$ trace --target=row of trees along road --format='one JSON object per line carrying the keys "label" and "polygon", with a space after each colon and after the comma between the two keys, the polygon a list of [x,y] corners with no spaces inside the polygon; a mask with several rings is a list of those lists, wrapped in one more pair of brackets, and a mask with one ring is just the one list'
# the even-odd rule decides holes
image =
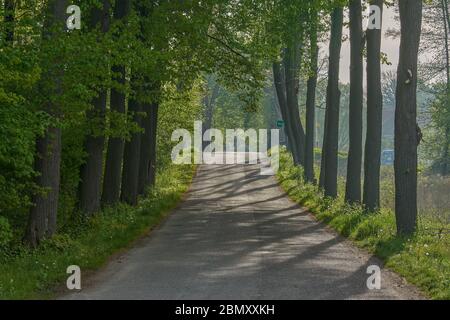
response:
{"label": "row of trees along road", "polygon": [[[113,206],[120,202],[136,205],[139,197],[154,184],[158,161],[158,112],[162,102],[171,99],[170,91],[191,91],[198,82],[209,82],[211,73],[222,85],[238,93],[247,110],[257,109],[268,72],[272,71],[281,113],[295,164],[304,167],[305,180],[314,183],[314,142],[316,91],[318,75],[319,47],[329,33],[328,85],[326,99],[325,129],[319,185],[329,197],[337,197],[337,173],[340,99],[339,84],[340,59],[345,11],[349,9],[351,53],[350,114],[350,142],[346,194],[347,202],[364,204],[370,212],[379,207],[382,96],[381,91],[381,30],[363,30],[362,19],[365,4],[383,6],[383,0],[309,0],[305,1],[257,0],[228,1],[110,0],[83,1],[51,0],[3,0],[1,9],[0,92],[0,214],[16,217],[25,211],[29,215],[24,240],[34,248],[44,239],[52,236],[58,228],[58,209],[73,200],[76,211],[89,218],[106,206]],[[422,0],[398,0],[401,25],[400,61],[398,67],[396,122],[395,134],[396,212],[399,233],[409,234],[415,231],[417,211],[416,205],[417,155],[418,138],[416,120],[417,65],[422,16]],[[363,53],[367,51],[367,132],[364,169],[364,185],[361,189],[363,106]],[[68,4],[79,4],[82,13],[81,30],[67,31]],[[302,123],[298,104],[300,77],[303,71],[307,75],[306,124]],[[211,107],[217,93],[204,100],[207,106],[206,127],[211,121]]]}
{"label": "row of trees along road", "polygon": [[[0,213],[14,221],[24,221],[23,212],[29,211],[24,240],[33,248],[57,232],[61,208],[67,209],[74,202],[73,214],[81,213],[86,220],[106,206],[114,206],[120,202],[134,206],[154,183],[158,164],[157,139],[158,111],[162,102],[172,99],[172,91],[183,92],[195,91],[205,74],[215,73],[225,83],[244,92],[249,101],[256,101],[256,88],[260,88],[264,79],[261,61],[266,53],[262,31],[268,3],[252,1],[189,1],[99,0],[93,1],[37,0],[24,1],[4,0],[1,4],[1,32],[0,69],[4,76],[0,82],[1,121],[0,125],[1,145]],[[81,8],[81,30],[67,30],[68,7],[73,4]],[[180,115],[173,114],[172,120]]]}
{"label": "row of trees along road", "polygon": [[[291,24],[297,21],[296,26],[287,28],[281,45],[280,56],[273,64],[274,81],[282,115],[286,122],[286,133],[290,140],[289,148],[293,155],[295,164],[304,166],[304,177],[307,182],[315,183],[313,164],[315,91],[317,82],[317,40],[329,34],[328,80],[321,167],[319,184],[327,197],[337,197],[339,117],[340,107],[339,77],[344,21],[344,10],[348,9],[351,53],[350,62],[349,147],[345,199],[350,204],[361,203],[369,211],[378,210],[380,203],[380,160],[382,137],[382,109],[381,70],[382,54],[381,49],[382,31],[378,28],[363,29],[363,11],[367,5],[376,6],[380,9],[381,18],[379,22],[382,26],[383,6],[388,4],[381,0],[375,0],[323,1],[304,1],[288,8],[289,12],[284,15],[286,21]],[[396,207],[397,229],[399,234],[411,234],[416,230],[417,210],[417,149],[420,142],[420,129],[418,129],[416,112],[417,106],[416,97],[418,73],[418,58],[422,19],[422,0],[400,0],[395,3],[398,7],[400,15],[401,35],[400,54],[397,75],[395,136],[395,153]],[[307,65],[308,73],[306,108],[306,135],[299,119],[296,92],[298,60],[301,56]],[[367,68],[367,127],[365,148],[363,149],[363,72],[364,52],[366,52]],[[361,187],[361,174],[364,166],[364,185]]]}

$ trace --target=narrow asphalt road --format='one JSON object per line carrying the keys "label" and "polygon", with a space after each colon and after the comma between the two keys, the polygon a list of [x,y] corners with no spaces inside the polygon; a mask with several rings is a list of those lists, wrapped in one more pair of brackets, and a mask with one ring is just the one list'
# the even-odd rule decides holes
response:
{"label": "narrow asphalt road", "polygon": [[421,299],[416,289],[388,270],[382,269],[382,290],[368,290],[366,283],[368,276],[366,267],[380,263],[338,236],[316,221],[304,210],[289,200],[280,188],[274,177],[261,176],[258,165],[201,165],[187,198],[160,227],[138,243],[134,248],[113,260],[103,269],[85,283],[82,291],[66,295],[62,299],[376,299]]}

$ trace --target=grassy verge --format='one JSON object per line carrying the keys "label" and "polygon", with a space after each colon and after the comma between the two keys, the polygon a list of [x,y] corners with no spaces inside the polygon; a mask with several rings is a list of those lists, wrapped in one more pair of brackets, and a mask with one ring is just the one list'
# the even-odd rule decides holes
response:
{"label": "grassy verge", "polygon": [[171,166],[158,175],[156,186],[147,198],[141,200],[138,209],[123,205],[108,209],[86,222],[81,221],[75,222],[60,232],[53,238],[47,241],[34,251],[22,246],[0,250],[0,299],[26,299],[49,298],[54,295],[56,286],[63,284],[67,277],[66,270],[69,265],[78,265],[83,272],[96,269],[105,264],[110,256],[128,246],[135,240],[146,233],[158,224],[179,202],[184,194],[188,189],[194,173],[194,166]]}
{"label": "grassy verge", "polygon": [[342,235],[349,238],[359,246],[367,250],[382,259],[388,267],[404,277],[411,283],[421,288],[423,292],[433,299],[450,299],[450,236],[448,232],[443,232],[439,230],[448,230],[449,226],[426,216],[420,219],[417,233],[409,238],[396,237],[395,215],[390,209],[383,209],[378,213],[366,214],[360,206],[350,206],[344,203],[343,198],[333,199],[327,199],[312,185],[303,183],[301,169],[293,165],[291,158],[287,153],[282,153],[280,157],[280,169],[278,173],[278,178],[283,188],[293,200],[306,207],[320,220],[328,224]]}

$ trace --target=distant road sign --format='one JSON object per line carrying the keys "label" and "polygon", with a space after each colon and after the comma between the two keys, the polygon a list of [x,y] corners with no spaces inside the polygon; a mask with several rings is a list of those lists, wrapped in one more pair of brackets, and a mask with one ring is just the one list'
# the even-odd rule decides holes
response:
{"label": "distant road sign", "polygon": [[394,150],[384,150],[382,151],[381,160],[381,164],[385,166],[390,166],[394,165],[395,154]]}
{"label": "distant road sign", "polygon": [[278,120],[277,123],[277,127],[279,128],[283,128],[285,123],[283,120]]}

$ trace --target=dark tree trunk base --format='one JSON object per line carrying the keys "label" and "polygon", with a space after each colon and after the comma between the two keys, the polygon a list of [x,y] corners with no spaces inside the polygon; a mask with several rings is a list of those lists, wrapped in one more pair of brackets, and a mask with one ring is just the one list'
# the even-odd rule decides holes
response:
{"label": "dark tree trunk base", "polygon": [[31,246],[36,248],[44,238],[49,238],[55,233],[58,208],[59,191],[60,183],[61,144],[61,128],[49,128],[44,137],[38,138],[36,143],[37,155],[35,162],[35,170],[40,174],[36,182],[39,187],[43,188],[42,193],[34,195],[32,201],[33,205],[30,211],[30,215],[25,240]]}
{"label": "dark tree trunk base", "polygon": [[419,142],[417,138],[417,102],[416,98],[417,84],[417,74],[418,52],[421,32],[422,10],[422,0],[399,0],[401,28],[401,34],[400,55],[397,76],[396,107],[395,120],[395,162],[396,212],[397,230],[399,235],[409,235],[415,232],[417,221],[417,148]]}

